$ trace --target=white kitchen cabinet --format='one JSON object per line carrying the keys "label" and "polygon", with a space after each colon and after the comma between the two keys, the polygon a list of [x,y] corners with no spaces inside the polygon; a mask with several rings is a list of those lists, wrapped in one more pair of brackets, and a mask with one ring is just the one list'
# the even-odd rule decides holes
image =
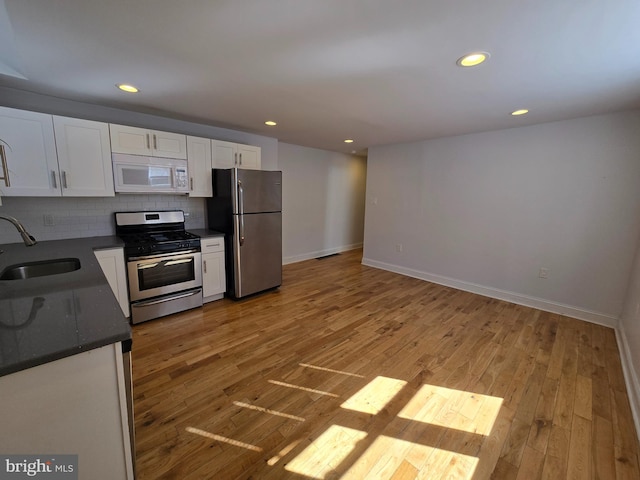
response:
{"label": "white kitchen cabinet", "polygon": [[129,301],[127,283],[126,267],[124,257],[124,253],[122,248],[111,248],[93,251],[111,288],[120,306],[125,317],[130,317]]}
{"label": "white kitchen cabinet", "polygon": [[214,236],[210,237],[203,237],[201,240],[202,264],[203,288],[203,302],[208,302],[222,298],[226,289],[226,280],[224,240],[224,236]]}
{"label": "white kitchen cabinet", "polygon": [[189,182],[189,196],[198,197],[212,197],[212,141],[206,138],[187,136],[187,153],[188,169],[190,177]]}
{"label": "white kitchen cabinet", "polygon": [[0,399],[0,421],[3,433],[0,437],[0,450],[3,454],[52,455],[63,453],[78,455],[78,469],[83,479],[107,480],[118,479],[134,480],[133,455],[131,445],[129,409],[127,403],[128,392],[126,368],[121,342],[102,347],[87,351],[0,377],[0,391],[5,392]]}
{"label": "white kitchen cabinet", "polygon": [[0,191],[0,195],[9,196],[60,196],[59,182],[56,187],[51,172],[59,173],[58,166],[52,116],[45,114],[0,107],[0,138],[4,143],[0,142]]}
{"label": "white kitchen cabinet", "polygon": [[0,107],[0,138],[6,143],[0,151],[2,166],[2,180],[0,180],[0,193],[7,196],[114,196],[113,180],[108,129],[108,124]]}
{"label": "white kitchen cabinet", "polygon": [[212,162],[213,168],[233,168],[235,167],[249,169],[255,169],[259,170],[261,167],[261,148],[255,146],[239,144],[217,140],[212,140]]}
{"label": "white kitchen cabinet", "polygon": [[[53,116],[53,122],[59,169],[57,180],[63,196],[86,196],[106,197],[115,195],[113,179],[110,142],[108,124],[104,123],[58,116]],[[53,171],[51,175],[55,177],[57,172]]]}
{"label": "white kitchen cabinet", "polygon": [[186,135],[115,124],[110,124],[111,146],[112,152],[117,153],[154,156],[158,157],[169,158],[187,159]]}

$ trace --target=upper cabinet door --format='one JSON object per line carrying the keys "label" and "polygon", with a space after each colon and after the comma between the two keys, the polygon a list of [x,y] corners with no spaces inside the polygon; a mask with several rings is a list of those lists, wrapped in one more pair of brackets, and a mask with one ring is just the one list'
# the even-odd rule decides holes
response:
{"label": "upper cabinet door", "polygon": [[247,145],[238,144],[237,148],[238,162],[238,168],[253,169],[259,170],[261,167],[261,148],[253,146]]}
{"label": "upper cabinet door", "polygon": [[213,160],[212,159],[213,168],[228,168],[261,169],[261,148],[253,146],[217,140],[212,140]]}
{"label": "upper cabinet door", "polygon": [[60,184],[52,119],[51,115],[0,107],[0,145],[4,146],[0,150],[0,194],[8,196],[60,196]]}
{"label": "upper cabinet door", "polygon": [[111,141],[111,148],[112,152],[117,153],[145,155],[152,155],[151,140],[151,134],[150,130],[141,128],[113,124],[109,125]]}
{"label": "upper cabinet door", "polygon": [[167,158],[187,159],[186,142],[186,136],[181,134],[172,133],[114,124],[110,124],[111,144],[111,148],[114,153],[118,153],[153,156]]}
{"label": "upper cabinet door", "polygon": [[187,160],[187,154],[186,135],[159,131],[151,131],[150,133],[151,137],[152,155],[159,157],[183,159]]}
{"label": "upper cabinet door", "polygon": [[211,139],[205,138],[187,136],[187,151],[188,169],[190,177],[189,180],[189,195],[195,197],[212,197],[212,158]]}
{"label": "upper cabinet door", "polygon": [[237,149],[237,144],[218,140],[212,140],[212,160],[213,168],[219,168],[223,169],[236,167]]}
{"label": "upper cabinet door", "polygon": [[54,116],[53,120],[63,196],[90,196],[103,197],[115,195],[114,189],[108,124],[97,122],[64,117]]}

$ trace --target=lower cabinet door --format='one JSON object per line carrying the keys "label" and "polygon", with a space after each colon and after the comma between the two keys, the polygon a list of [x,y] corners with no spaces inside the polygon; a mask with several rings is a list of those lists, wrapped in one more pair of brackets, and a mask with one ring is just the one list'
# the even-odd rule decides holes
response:
{"label": "lower cabinet door", "polygon": [[215,252],[213,253],[207,253],[202,255],[203,269],[203,300],[207,302],[207,298],[216,295],[221,296],[226,289],[224,258],[224,252]]}

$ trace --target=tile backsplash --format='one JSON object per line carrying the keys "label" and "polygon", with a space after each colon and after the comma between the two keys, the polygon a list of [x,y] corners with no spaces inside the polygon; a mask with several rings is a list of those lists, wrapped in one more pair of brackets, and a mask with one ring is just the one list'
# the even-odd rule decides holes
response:
{"label": "tile backsplash", "polygon": [[[39,241],[83,237],[115,235],[114,212],[124,211],[157,210],[182,210],[187,214],[185,224],[187,229],[205,228],[205,199],[176,195],[152,194],[153,195],[117,194],[115,197],[53,197],[1,197],[0,214],[14,216],[24,225],[27,231]],[[0,220],[0,244],[21,242],[21,238],[16,230],[10,223]]]}

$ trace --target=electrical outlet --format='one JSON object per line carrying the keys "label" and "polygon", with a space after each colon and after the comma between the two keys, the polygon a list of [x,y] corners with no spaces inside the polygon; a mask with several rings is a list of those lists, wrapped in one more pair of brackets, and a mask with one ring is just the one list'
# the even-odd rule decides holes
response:
{"label": "electrical outlet", "polygon": [[44,214],[43,217],[43,221],[45,226],[54,226],[55,224],[55,219],[53,215],[51,214]]}
{"label": "electrical outlet", "polygon": [[539,278],[548,279],[549,269],[545,267],[541,267],[539,271]]}
{"label": "electrical outlet", "polygon": [[403,245],[401,243],[397,243],[399,244],[396,244],[396,252],[401,253],[403,252]]}

